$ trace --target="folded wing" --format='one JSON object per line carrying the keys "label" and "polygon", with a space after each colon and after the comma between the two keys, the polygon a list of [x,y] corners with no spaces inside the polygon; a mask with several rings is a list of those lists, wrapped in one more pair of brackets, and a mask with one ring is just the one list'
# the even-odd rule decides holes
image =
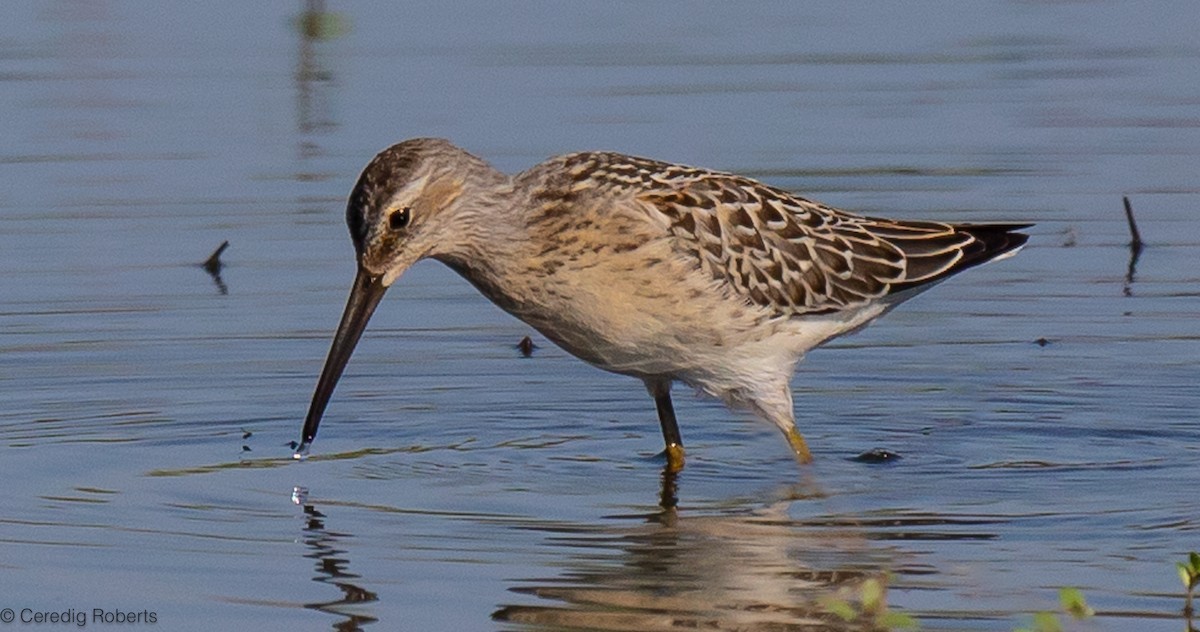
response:
{"label": "folded wing", "polygon": [[1028,224],[995,224],[977,225],[914,221],[897,221],[860,216],[833,209],[743,177],[699,170],[677,171],[677,177],[658,179],[655,186],[637,196],[667,218],[678,249],[695,257],[697,264],[716,280],[747,300],[785,315],[819,314],[846,310],[940,281],[958,272],[1014,251],[1025,243],[1028,236],[1017,232]]}

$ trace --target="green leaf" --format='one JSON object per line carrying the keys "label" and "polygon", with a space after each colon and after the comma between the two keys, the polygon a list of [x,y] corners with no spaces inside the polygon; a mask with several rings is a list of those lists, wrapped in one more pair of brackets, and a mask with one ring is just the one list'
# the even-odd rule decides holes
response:
{"label": "green leaf", "polygon": [[1176,563],[1178,574],[1185,588],[1190,590],[1192,588],[1191,584],[1192,576],[1190,569],[1183,563]]}
{"label": "green leaf", "polygon": [[1191,568],[1193,575],[1200,575],[1200,553],[1194,552],[1189,553],[1189,560]]}
{"label": "green leaf", "polygon": [[1065,587],[1060,589],[1059,594],[1060,603],[1063,610],[1070,614],[1073,618],[1081,619],[1093,616],[1095,613],[1093,609],[1089,607],[1083,594],[1079,589],[1071,587]]}
{"label": "green leaf", "polygon": [[861,599],[862,607],[865,612],[875,612],[882,605],[884,597],[884,589],[882,584],[875,578],[870,578],[863,582],[861,586]]}
{"label": "green leaf", "polygon": [[827,611],[847,622],[852,622],[858,617],[857,613],[851,604],[844,600],[833,598],[826,600],[822,604]]}
{"label": "green leaf", "polygon": [[888,630],[907,629],[914,630],[920,628],[919,622],[912,616],[906,613],[896,612],[889,612],[878,617],[876,622],[879,627]]}
{"label": "green leaf", "polygon": [[1057,615],[1051,612],[1045,611],[1034,613],[1033,620],[1033,627],[1036,632],[1063,632],[1063,628]]}

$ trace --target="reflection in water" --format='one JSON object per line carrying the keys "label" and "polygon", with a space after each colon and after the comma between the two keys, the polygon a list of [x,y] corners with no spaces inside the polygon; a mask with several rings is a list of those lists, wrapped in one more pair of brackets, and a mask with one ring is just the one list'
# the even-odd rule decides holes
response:
{"label": "reflection in water", "polygon": [[49,124],[44,132],[56,139],[70,139],[81,153],[113,151],[116,146],[113,142],[130,137],[129,128],[133,117],[115,117],[107,114],[115,108],[133,108],[139,104],[132,98],[113,89],[114,81],[108,81],[116,71],[114,61],[129,54],[126,44],[129,36],[118,25],[110,2],[53,2],[46,7],[43,15],[55,23],[61,34],[51,45],[55,59],[60,66],[55,76],[66,80],[39,83],[42,87],[55,91],[42,96],[52,107],[55,116],[45,119]]}
{"label": "reflection in water", "polygon": [[1136,279],[1136,267],[1142,251],[1142,244],[1130,244],[1130,255],[1127,268],[1123,290],[1123,294],[1128,297],[1133,295],[1132,288],[1133,284]]}
{"label": "reflection in water", "polygon": [[361,626],[378,621],[375,617],[355,611],[356,606],[378,601],[376,594],[357,585],[351,581],[361,576],[347,571],[349,560],[344,557],[346,550],[338,548],[338,543],[349,535],[327,530],[325,523],[326,516],[306,501],[306,493],[298,488],[293,494],[293,501],[302,505],[307,519],[304,529],[305,535],[303,543],[312,550],[306,557],[317,560],[315,581],[335,586],[342,592],[342,598],[333,601],[304,604],[308,608],[337,615],[344,618],[333,625],[333,629],[343,632],[363,630]]}
{"label": "reflection in water", "polygon": [[329,132],[338,126],[333,115],[332,99],[335,85],[335,74],[327,67],[319,46],[321,42],[335,39],[345,32],[345,21],[340,14],[326,11],[324,0],[304,0],[304,6],[295,23],[299,38],[297,69],[295,74],[297,130],[300,134],[298,157],[302,166],[295,176],[302,181],[315,181],[327,179],[331,174],[321,173],[306,164],[321,155],[321,148],[315,137]]}
{"label": "reflection in water", "polygon": [[660,508],[664,510],[671,510],[677,507],[678,501],[678,488],[677,479],[678,473],[668,466],[663,469],[661,476]]}
{"label": "reflection in water", "polygon": [[865,541],[848,531],[806,529],[786,515],[790,500],[750,515],[684,515],[667,508],[631,528],[543,526],[551,543],[572,550],[560,578],[534,580],[512,589],[516,593],[536,596],[547,603],[502,606],[492,617],[513,624],[562,630],[634,630],[645,631],[691,629],[839,630],[854,627],[828,612],[829,599],[854,601],[864,581],[884,575],[876,569],[886,563],[865,550]]}

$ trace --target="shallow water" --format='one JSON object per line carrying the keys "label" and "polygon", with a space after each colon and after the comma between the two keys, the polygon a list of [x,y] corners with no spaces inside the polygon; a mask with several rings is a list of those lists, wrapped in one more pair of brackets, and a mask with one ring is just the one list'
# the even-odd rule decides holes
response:
{"label": "shallow water", "polygon": [[[45,1],[12,7],[0,36],[0,263],[0,609],[153,612],[162,629],[672,629],[839,629],[821,601],[890,573],[888,603],[931,629],[1010,630],[1056,604],[1059,586],[1080,586],[1098,614],[1084,629],[1180,630],[1182,596],[1172,563],[1200,545],[1200,426],[1196,418],[1200,299],[1200,50],[1195,3],[925,2],[855,8],[839,3],[656,6],[474,3],[441,9],[379,2],[333,3],[305,29],[300,4]],[[343,222],[344,197],[367,158],[386,144],[415,135],[444,135],[512,172],[558,152],[600,147],[746,173],[847,209],[906,218],[1037,221],[1030,247],[1013,259],[966,273],[904,306],[864,332],[812,352],[795,377],[797,413],[817,464],[797,469],[776,432],[681,391],[675,398],[690,461],[675,481],[663,481],[653,405],[638,382],[598,371],[564,354],[434,262],[416,266],[379,309],[331,405],[312,459],[294,463],[290,453],[354,270]],[[1133,265],[1120,196],[1130,196],[1148,246]],[[230,241],[219,285],[199,265],[224,239]],[[851,459],[878,446],[902,457],[881,465]],[[540,346],[527,360],[514,347],[527,334]]]}

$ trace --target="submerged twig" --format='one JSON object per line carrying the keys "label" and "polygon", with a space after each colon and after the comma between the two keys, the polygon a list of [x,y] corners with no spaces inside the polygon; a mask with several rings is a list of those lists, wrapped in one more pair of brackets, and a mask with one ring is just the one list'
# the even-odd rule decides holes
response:
{"label": "submerged twig", "polygon": [[862,463],[877,464],[894,462],[902,457],[899,454],[886,449],[877,447],[849,459]]}

